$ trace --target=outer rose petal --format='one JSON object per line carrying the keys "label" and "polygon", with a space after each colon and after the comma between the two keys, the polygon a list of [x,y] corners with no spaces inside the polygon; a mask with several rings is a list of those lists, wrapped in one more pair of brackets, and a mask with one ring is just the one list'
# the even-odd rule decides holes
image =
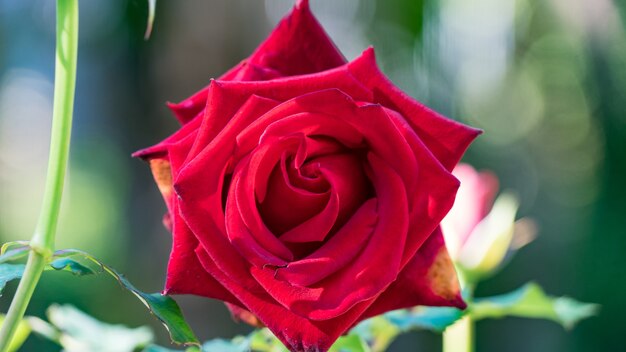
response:
{"label": "outer rose petal", "polygon": [[264,67],[271,68],[279,72],[284,76],[293,76],[324,71],[344,64],[346,60],[312,14],[309,7],[308,1],[298,1],[290,15],[283,19],[269,36],[249,58],[249,62]]}
{"label": "outer rose petal", "polygon": [[[321,72],[345,64],[346,60],[312,14],[307,0],[297,2],[292,12],[281,21],[269,36],[254,52],[251,56],[219,78],[220,80],[249,81],[260,81],[269,79]],[[195,117],[205,108],[208,90],[208,86],[179,104],[168,104],[177,118],[183,124],[188,122]]]}
{"label": "outer rose petal", "polygon": [[173,245],[168,266],[164,294],[192,294],[216,299],[239,305],[241,304],[224,286],[204,270],[197,257],[195,251],[198,245],[198,242],[184,222],[178,216],[173,223]]}
{"label": "outer rose petal", "polygon": [[[179,143],[192,137],[194,138],[200,125],[202,119],[196,119],[183,126],[173,134],[154,146],[148,147],[133,153],[132,156],[141,158],[145,160],[149,160],[155,158],[167,158],[168,156],[170,147],[174,144]],[[194,142],[192,138],[190,142]]]}
{"label": "outer rose petal", "polygon": [[370,90],[352,76],[345,65],[338,68],[314,74],[279,79],[268,81],[243,82],[227,81],[212,81],[209,87],[209,95],[207,108],[195,142],[189,154],[188,161],[190,161],[203,150],[228,122],[237,110],[250,96],[254,95],[280,101],[285,101],[305,94],[327,89],[339,89],[359,101],[371,101],[372,95]]}
{"label": "outer rose petal", "polygon": [[196,252],[204,268],[218,280],[239,299],[246,302],[247,309],[255,314],[291,351],[304,352],[312,352],[327,351],[335,340],[357,321],[373,300],[361,301],[344,314],[333,319],[321,321],[312,321],[297,315],[286,309],[269,296],[262,290],[251,290],[239,285],[233,281],[233,277],[224,273],[217,267],[212,259],[199,247]]}
{"label": "outer rose petal", "polygon": [[198,245],[198,241],[178,214],[178,207],[177,200],[173,193],[170,162],[164,159],[151,159],[150,164],[156,182],[167,204],[172,228],[173,244],[168,267],[164,294],[192,294],[219,299],[225,301],[240,304],[237,299],[203,269],[195,254],[194,250]]}
{"label": "outer rose petal", "polygon": [[363,51],[363,60],[354,61],[349,64],[349,70],[364,84],[374,92],[374,102],[379,103],[402,114],[422,140],[447,170],[451,171],[461,158],[468,146],[482,131],[467,126],[444,117],[426,107],[403,92],[381,73],[376,64],[373,47]]}
{"label": "outer rose petal", "polygon": [[461,296],[460,289],[454,266],[447,252],[441,230],[438,228],[422,246],[414,257],[401,272],[398,277],[378,298],[366,311],[361,319],[381,314],[387,311],[420,305],[437,306],[452,306],[464,309],[466,305]]}
{"label": "outer rose petal", "polygon": [[152,174],[156,184],[166,203],[169,212],[171,212],[173,208],[174,193],[172,175],[171,169],[171,165],[170,161],[164,158],[155,158],[150,160],[149,159],[149,163]]}

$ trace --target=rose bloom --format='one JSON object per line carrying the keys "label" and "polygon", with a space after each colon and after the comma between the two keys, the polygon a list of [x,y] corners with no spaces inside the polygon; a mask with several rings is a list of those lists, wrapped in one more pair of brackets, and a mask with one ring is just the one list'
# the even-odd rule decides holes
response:
{"label": "rose bloom", "polygon": [[164,221],[173,233],[173,246],[167,272],[164,294],[190,294],[225,300],[233,315],[250,323],[267,326],[291,351],[326,351],[338,337],[361,320],[394,309],[420,305],[465,307],[454,269],[445,247],[439,224],[453,203],[459,182],[450,172],[479,131],[442,117],[403,93],[379,71],[371,48],[348,64],[310,12],[307,1],[301,1],[250,57],[182,103],[169,105],[183,127],[160,143],[134,154],[147,160],[169,210]]}
{"label": "rose bloom", "polygon": [[453,259],[464,273],[466,279],[473,283],[482,277],[493,273],[509,259],[515,251],[533,240],[537,231],[535,223],[526,217],[515,221],[518,208],[518,200],[513,194],[506,192],[496,197],[499,187],[499,182],[495,174],[489,171],[477,171],[469,164],[458,164],[453,171],[453,175],[457,177],[461,183],[454,205],[441,224],[448,249]]}

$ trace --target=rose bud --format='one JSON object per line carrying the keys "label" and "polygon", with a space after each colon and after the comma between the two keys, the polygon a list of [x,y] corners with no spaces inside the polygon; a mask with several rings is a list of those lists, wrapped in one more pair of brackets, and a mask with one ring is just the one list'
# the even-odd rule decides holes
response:
{"label": "rose bud", "polygon": [[452,172],[461,182],[460,187],[454,205],[442,222],[441,225],[450,255],[464,273],[467,280],[474,283],[482,277],[492,274],[506,262],[516,250],[531,242],[536,236],[536,225],[532,220],[525,218],[515,221],[519,203],[517,199],[512,193],[503,193],[494,200],[498,190],[498,180],[496,176],[488,171],[477,172],[473,167],[467,164],[459,164]]}
{"label": "rose bud", "polygon": [[448,119],[428,109],[398,89],[379,71],[371,48],[348,64],[311,13],[307,1],[301,1],[250,57],[185,101],[170,106],[183,127],[160,143],[134,154],[148,161],[168,209],[167,221],[174,237],[164,293],[198,295],[225,301],[234,316],[251,323],[267,326],[291,351],[326,351],[338,337],[361,320],[395,309],[421,305],[465,307],[452,261],[448,254],[438,225],[453,204],[459,181],[450,173],[479,131]]}

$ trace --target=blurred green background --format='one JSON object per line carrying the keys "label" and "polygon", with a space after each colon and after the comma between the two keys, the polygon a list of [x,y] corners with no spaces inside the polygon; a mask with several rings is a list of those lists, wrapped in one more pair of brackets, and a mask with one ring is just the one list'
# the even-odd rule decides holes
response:
{"label": "blurred green background", "polygon": [[[349,60],[373,43],[383,71],[410,94],[448,116],[486,130],[464,159],[479,168],[495,170],[503,188],[516,192],[521,198],[520,216],[532,217],[540,224],[539,239],[521,251],[504,270],[478,287],[477,296],[507,292],[534,279],[550,293],[602,304],[600,316],[585,321],[568,333],[553,322],[518,319],[489,320],[477,324],[477,351],[619,351],[623,345],[626,284],[626,31],[626,2],[618,0],[311,0],[313,10]],[[89,0],[80,2],[79,66],[71,163],[57,245],[87,250],[118,269],[145,291],[161,290],[170,246],[170,236],[160,223],[165,209],[146,164],[130,157],[131,152],[159,141],[178,127],[163,103],[183,99],[250,54],[293,3],[286,0],[216,0],[158,1],[155,28],[151,40],[143,41],[147,9],[145,0]],[[55,13],[53,0],[1,0],[0,9],[0,241],[29,239],[38,215],[47,158],[52,101]],[[27,313],[42,316],[51,302],[71,303],[106,322],[154,326],[163,345],[167,342],[166,334],[135,298],[106,276],[76,279],[65,273],[46,273]],[[225,307],[216,301],[182,296],[178,300],[200,338],[229,337],[251,329],[232,321]],[[436,334],[423,332],[404,335],[391,346],[391,351],[439,351],[440,339]],[[25,351],[55,351],[57,346],[32,337],[24,347]],[[4,312],[16,285],[12,284],[0,303]]]}

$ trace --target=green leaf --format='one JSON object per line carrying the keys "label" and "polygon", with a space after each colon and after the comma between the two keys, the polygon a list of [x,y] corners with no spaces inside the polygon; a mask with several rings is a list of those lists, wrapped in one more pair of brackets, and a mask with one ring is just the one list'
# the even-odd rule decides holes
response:
{"label": "green leaf", "polygon": [[[77,275],[81,275],[94,274],[93,270],[71,259],[65,258],[61,258],[50,263],[46,270],[53,269],[59,271],[67,271]],[[0,266],[0,297],[4,288],[8,282],[22,277],[24,272],[25,266],[24,264],[12,264],[2,263]],[[5,252],[4,255],[9,255],[17,253],[12,251],[18,250],[22,251],[22,247],[15,249],[11,249]],[[28,247],[24,250],[28,253]]]}
{"label": "green leaf", "polygon": [[[2,292],[7,283],[13,280],[20,279],[24,273],[25,265],[23,264],[12,264],[2,263],[0,266],[0,297]],[[94,274],[93,270],[81,264],[70,259],[59,259],[50,263],[48,268],[61,271],[68,271],[78,275]],[[11,255],[15,249],[7,250],[4,255]],[[24,251],[28,252],[28,248]]]}
{"label": "green leaf", "polygon": [[30,249],[29,245],[25,245],[21,242],[8,242],[10,243],[5,243],[0,251],[0,263],[4,263],[10,261],[16,260],[23,257],[27,255]]}
{"label": "green leaf", "polygon": [[85,275],[95,274],[94,270],[70,258],[61,258],[53,261],[49,264],[50,268],[59,271],[67,271],[72,273],[72,274],[80,276]]}
{"label": "green leaf", "polygon": [[540,286],[531,282],[514,291],[506,294],[485,298],[476,299],[470,307],[470,315],[476,320],[487,318],[499,318],[507,316],[548,319],[557,322],[567,329],[571,329],[581,320],[597,314],[600,305],[595,304],[580,302],[567,297],[555,297],[546,295]]}
{"label": "green leaf", "polygon": [[0,248],[0,255],[2,255],[7,252],[10,248],[15,247],[23,247],[30,248],[29,246],[29,242],[27,241],[10,241],[12,242],[7,242],[3,244]]}
{"label": "green leaf", "polygon": [[465,314],[464,311],[455,308],[447,307],[417,307],[410,310],[400,310],[390,312],[384,315],[389,321],[403,331],[418,329],[425,329],[437,332],[441,332],[458,320]]}
{"label": "green leaf", "polygon": [[[29,335],[30,335],[31,329],[28,323],[23,319],[18,325],[17,329],[10,344],[9,343],[8,351],[11,352],[17,351],[22,345]],[[3,322],[6,315],[0,315],[0,326]]]}
{"label": "green leaf", "polygon": [[0,248],[0,254],[4,254],[5,253],[10,249],[15,249],[14,247],[22,248],[25,247],[30,250],[30,244],[26,241],[10,241],[12,242],[7,242],[3,244]]}
{"label": "green leaf", "polygon": [[199,345],[199,341],[185,320],[179,307],[175,300],[168,296],[163,295],[159,293],[146,293],[139,290],[133,285],[122,275],[112,268],[85,252],[73,249],[58,250],[54,256],[57,260],[64,259],[72,259],[79,258],[88,260],[98,265],[105,271],[115,278],[123,287],[134,294],[165,327],[168,331],[171,339],[175,344],[186,345]]}
{"label": "green leaf", "polygon": [[359,336],[355,334],[351,334],[344,336],[340,337],[333,345],[328,352],[370,352],[371,350],[366,342]]}
{"label": "green leaf", "polygon": [[554,310],[559,318],[559,322],[568,330],[572,329],[578,322],[587,318],[597,315],[600,309],[600,305],[598,304],[581,302],[569,297],[560,297],[554,299]]}
{"label": "green leaf", "polygon": [[21,264],[0,264],[0,297],[2,294],[2,292],[7,283],[10,281],[21,278],[24,272],[25,265]]}
{"label": "green leaf", "polygon": [[[111,275],[125,288],[130,291],[146,305],[152,314],[160,320],[169,332],[171,340],[176,344],[189,345],[200,345],[198,340],[189,326],[185,321],[179,306],[171,297],[162,295],[159,293],[145,293],[139,290],[130,283],[125,277],[112,268],[106,265],[87,253],[79,250],[68,249],[55,252],[54,259],[49,265],[50,268],[57,270],[67,271],[77,275],[84,275],[93,274],[96,272],[76,259],[77,258],[87,260],[98,265],[98,266]],[[20,278],[23,274],[25,266],[21,264],[0,264],[0,295],[7,282]],[[2,256],[7,260],[28,251],[28,247],[19,247],[19,248],[7,250]]]}
{"label": "green leaf", "polygon": [[58,341],[66,352],[101,351],[132,351],[138,348],[142,348],[152,342],[154,337],[152,331],[147,327],[130,328],[122,325],[113,325],[104,323],[99,321],[70,305],[51,305],[47,312],[49,320],[52,324],[60,333]]}
{"label": "green leaf", "polygon": [[125,287],[136,295],[149,309],[152,314],[159,319],[169,332],[171,340],[176,344],[187,345],[199,344],[198,340],[185,320],[179,307],[175,300],[168,296],[157,293],[148,294],[140,291],[135,288],[123,278],[119,279]]}
{"label": "green leaf", "polygon": [[454,323],[463,316],[465,312],[455,308],[441,307],[417,307],[410,309],[405,309],[393,311],[364,321],[351,330],[351,334],[357,335],[362,339],[366,341],[373,351],[385,351],[392,342],[400,333],[418,329],[423,329],[440,332]]}

